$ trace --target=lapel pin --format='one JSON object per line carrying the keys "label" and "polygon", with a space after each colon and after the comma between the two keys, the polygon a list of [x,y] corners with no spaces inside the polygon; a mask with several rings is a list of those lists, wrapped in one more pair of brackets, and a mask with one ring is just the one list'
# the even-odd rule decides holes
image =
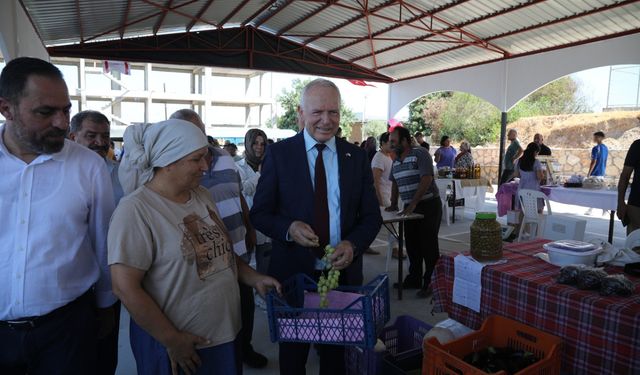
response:
{"label": "lapel pin", "polygon": [[348,157],[351,157],[351,154],[350,153],[346,153],[347,158]]}

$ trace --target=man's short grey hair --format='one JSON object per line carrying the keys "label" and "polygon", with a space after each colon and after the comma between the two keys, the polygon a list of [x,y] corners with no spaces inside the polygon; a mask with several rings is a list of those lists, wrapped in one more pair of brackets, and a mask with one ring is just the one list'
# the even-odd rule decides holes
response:
{"label": "man's short grey hair", "polygon": [[[195,111],[191,109],[185,108],[175,111],[170,117],[170,119],[175,119],[182,120],[190,122],[199,127],[202,122],[200,115]],[[205,128],[201,128],[202,131],[205,132]]]}
{"label": "man's short grey hair", "polygon": [[507,134],[512,133],[512,132],[516,134],[518,133],[516,129],[512,128],[508,130]]}
{"label": "man's short grey hair", "polygon": [[195,111],[191,109],[186,108],[175,111],[170,117],[170,119],[177,119],[181,120],[190,121],[197,119],[199,120],[201,119],[199,114]]}
{"label": "man's short grey hair", "polygon": [[75,134],[82,130],[82,124],[85,120],[89,120],[95,123],[100,124],[105,124],[110,125],[110,122],[106,116],[100,112],[92,110],[86,110],[78,113],[71,118],[69,132]]}
{"label": "man's short grey hair", "polygon": [[322,78],[317,78],[308,83],[303,89],[300,96],[300,107],[304,107],[305,99],[308,91],[315,87],[321,87],[332,88],[337,92],[339,100],[341,100],[340,90],[335,83],[329,80]]}

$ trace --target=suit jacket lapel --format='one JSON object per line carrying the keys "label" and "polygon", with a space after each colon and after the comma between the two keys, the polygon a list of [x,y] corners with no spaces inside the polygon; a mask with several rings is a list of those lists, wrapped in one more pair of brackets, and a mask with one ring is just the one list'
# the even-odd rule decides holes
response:
{"label": "suit jacket lapel", "polygon": [[341,228],[344,228],[346,210],[349,199],[349,177],[353,171],[353,161],[351,155],[346,152],[343,141],[336,139],[336,148],[338,160],[339,176],[340,197],[341,213]]}

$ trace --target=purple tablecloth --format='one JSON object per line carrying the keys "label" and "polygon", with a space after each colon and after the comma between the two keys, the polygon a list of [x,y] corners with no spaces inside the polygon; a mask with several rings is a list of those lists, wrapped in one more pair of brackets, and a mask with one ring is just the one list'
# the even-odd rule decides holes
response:
{"label": "purple tablecloth", "polygon": [[[512,208],[513,197],[517,195],[518,187],[520,185],[516,182],[511,182],[500,185],[497,194],[496,192],[496,197],[498,209],[498,216],[502,217],[506,215],[508,210],[511,210]],[[539,189],[548,196],[550,194],[550,190],[544,186]]]}

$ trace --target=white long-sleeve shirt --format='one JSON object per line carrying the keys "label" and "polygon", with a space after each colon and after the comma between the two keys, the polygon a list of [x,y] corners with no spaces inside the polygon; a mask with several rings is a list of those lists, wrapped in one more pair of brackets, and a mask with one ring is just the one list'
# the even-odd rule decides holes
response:
{"label": "white long-sleeve shirt", "polygon": [[242,159],[236,162],[242,185],[242,193],[250,209],[253,205],[253,198],[255,194],[257,185],[260,177],[260,173],[253,170],[253,169],[246,161],[246,159]]}
{"label": "white long-sleeve shirt", "polygon": [[108,170],[103,160],[93,151],[67,140],[62,150],[54,154],[41,154],[29,164],[9,153],[2,139],[5,126],[0,128],[0,320],[10,320],[44,315],[74,300],[95,285],[97,307],[108,307],[116,301],[111,291],[111,283],[107,262],[107,249],[106,244],[109,221],[114,209],[114,197]]}
{"label": "white long-sleeve shirt", "polygon": [[[246,159],[242,159],[236,163],[241,180],[243,189],[242,192],[249,209],[253,206],[253,199],[256,192],[257,185],[260,177],[260,173],[253,170],[253,169],[246,161]],[[271,239],[260,232],[256,230],[256,235],[257,245],[260,245],[271,242]]]}

